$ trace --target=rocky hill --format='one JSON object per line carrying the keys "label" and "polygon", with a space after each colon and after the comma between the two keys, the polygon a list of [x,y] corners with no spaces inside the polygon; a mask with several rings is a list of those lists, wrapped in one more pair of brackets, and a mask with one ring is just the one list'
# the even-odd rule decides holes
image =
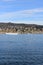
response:
{"label": "rocky hill", "polygon": [[22,33],[20,34],[25,33],[43,33],[43,25],[30,24],[22,24],[18,23],[20,24],[16,23],[18,24],[14,23],[9,23],[11,22],[7,23],[0,23],[0,33]]}

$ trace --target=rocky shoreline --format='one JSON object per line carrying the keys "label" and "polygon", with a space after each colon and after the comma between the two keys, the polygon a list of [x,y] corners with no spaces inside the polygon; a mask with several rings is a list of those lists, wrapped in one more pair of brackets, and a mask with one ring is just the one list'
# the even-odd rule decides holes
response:
{"label": "rocky shoreline", "polygon": [[43,25],[30,24],[22,24],[18,23],[20,24],[16,23],[18,24],[14,23],[9,23],[11,22],[7,23],[0,23],[0,34],[13,33],[25,34],[29,33],[36,34],[43,34]]}

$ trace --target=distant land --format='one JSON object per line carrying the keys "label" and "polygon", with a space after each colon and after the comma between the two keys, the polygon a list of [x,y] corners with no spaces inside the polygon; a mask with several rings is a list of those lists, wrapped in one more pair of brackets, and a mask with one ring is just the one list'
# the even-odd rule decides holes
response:
{"label": "distant land", "polygon": [[30,33],[34,33],[32,34],[37,33],[43,33],[43,25],[30,24],[26,24],[16,23],[12,23],[8,22],[10,23],[0,23],[0,34],[11,33],[17,33],[22,34],[27,33],[25,34]]}

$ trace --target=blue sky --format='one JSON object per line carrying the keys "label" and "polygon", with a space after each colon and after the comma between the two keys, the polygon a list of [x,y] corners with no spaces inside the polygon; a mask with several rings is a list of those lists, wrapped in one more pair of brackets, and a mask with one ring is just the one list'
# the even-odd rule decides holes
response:
{"label": "blue sky", "polygon": [[43,0],[0,0],[0,22],[9,22],[20,23],[24,23],[35,24],[39,24],[43,25]]}

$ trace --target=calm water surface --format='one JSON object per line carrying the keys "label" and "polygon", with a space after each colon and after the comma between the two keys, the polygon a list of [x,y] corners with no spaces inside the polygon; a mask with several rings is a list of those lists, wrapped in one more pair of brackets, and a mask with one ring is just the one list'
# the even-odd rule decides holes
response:
{"label": "calm water surface", "polygon": [[24,34],[20,35],[22,34],[16,35],[7,35],[1,34],[0,37],[0,65],[43,65],[43,34]]}

